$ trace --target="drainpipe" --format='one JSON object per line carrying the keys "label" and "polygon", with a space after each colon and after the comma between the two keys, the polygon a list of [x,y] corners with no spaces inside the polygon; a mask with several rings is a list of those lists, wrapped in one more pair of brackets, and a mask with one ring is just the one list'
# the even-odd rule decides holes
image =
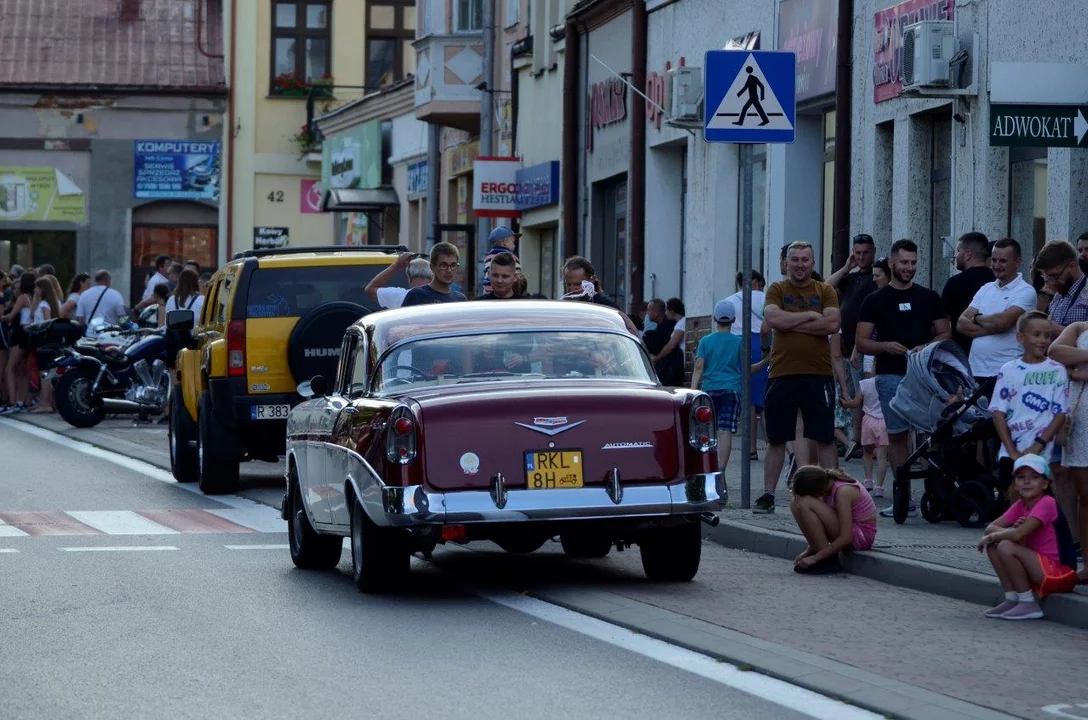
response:
{"label": "drainpipe", "polygon": [[[482,4],[483,44],[483,63],[482,74],[485,85],[480,98],[480,157],[493,157],[493,114],[495,90],[495,34],[496,16],[494,0],[485,0]],[[483,258],[488,250],[487,239],[491,229],[491,218],[477,217],[476,259],[479,263],[477,288],[482,287]]]}
{"label": "drainpipe", "polygon": [[233,255],[232,249],[235,166],[234,160],[236,136],[235,132],[236,120],[235,94],[236,80],[236,68],[237,0],[231,0],[230,19],[229,60],[228,117],[228,153],[227,162],[229,183],[226,194],[227,203],[226,244],[225,260],[229,261]]}
{"label": "drainpipe", "polygon": [[428,253],[433,245],[439,241],[437,229],[440,215],[439,213],[440,162],[441,125],[430,123],[428,127],[428,143],[427,150],[428,178],[426,196],[426,217],[425,240],[422,252]]}
{"label": "drainpipe", "polygon": [[849,242],[851,176],[852,68],[852,56],[853,0],[838,0],[837,39],[835,147],[834,145],[833,252],[832,267],[829,271],[844,264],[850,251]]}
{"label": "drainpipe", "polygon": [[643,300],[645,246],[644,241],[645,215],[644,210],[645,196],[646,146],[646,102],[643,94],[646,88],[647,14],[645,3],[636,0],[632,5],[632,72],[631,83],[637,92],[632,94],[630,143],[631,155],[628,182],[628,207],[627,216],[629,252],[628,306],[624,309],[629,313],[634,304]]}
{"label": "drainpipe", "polygon": [[566,29],[563,88],[562,155],[562,199],[563,247],[564,259],[578,254],[579,178],[579,137],[580,133],[579,112],[580,91],[579,84],[580,50],[580,36],[575,22],[567,21]]}

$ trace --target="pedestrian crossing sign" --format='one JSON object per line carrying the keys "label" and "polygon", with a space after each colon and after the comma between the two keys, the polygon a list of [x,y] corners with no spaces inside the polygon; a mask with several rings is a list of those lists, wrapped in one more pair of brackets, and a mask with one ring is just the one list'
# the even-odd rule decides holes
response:
{"label": "pedestrian crossing sign", "polygon": [[704,135],[706,142],[749,143],[793,143],[795,135],[796,115],[796,56],[793,52],[737,50],[711,50],[706,53],[704,68],[705,106]]}

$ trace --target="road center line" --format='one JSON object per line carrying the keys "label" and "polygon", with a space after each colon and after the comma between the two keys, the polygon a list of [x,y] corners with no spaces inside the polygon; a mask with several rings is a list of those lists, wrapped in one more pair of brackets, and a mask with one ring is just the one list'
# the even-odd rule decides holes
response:
{"label": "road center line", "polygon": [[87,546],[83,547],[65,547],[59,548],[60,551],[69,552],[134,552],[157,551],[176,551],[180,549],[175,546]]}
{"label": "road center line", "polygon": [[19,551],[18,549],[12,548],[0,548],[0,554],[11,553],[18,553]]}
{"label": "road center line", "polygon": [[270,544],[262,545],[249,544],[245,545],[224,545],[225,548],[229,550],[288,550],[290,545],[282,544]]}
{"label": "road center line", "polygon": [[756,672],[743,671],[732,665],[686,649],[671,645],[660,640],[637,634],[627,629],[533,598],[512,592],[474,591],[477,595],[492,602],[680,669],[819,720],[876,720],[881,716],[826,697],[814,692]]}

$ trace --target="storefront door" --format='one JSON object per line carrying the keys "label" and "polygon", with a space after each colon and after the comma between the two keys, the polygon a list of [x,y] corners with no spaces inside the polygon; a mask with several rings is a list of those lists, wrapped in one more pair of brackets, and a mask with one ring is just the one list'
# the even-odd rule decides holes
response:
{"label": "storefront door", "polygon": [[627,202],[627,178],[626,174],[616,180],[604,185],[601,193],[603,217],[603,247],[599,258],[598,269],[605,293],[613,295],[618,307],[627,308],[628,285],[627,230],[626,224]]}
{"label": "storefront door", "polygon": [[52,264],[56,271],[56,275],[63,288],[67,289],[68,284],[77,272],[76,263],[76,236],[75,232],[59,231],[14,231],[0,230],[0,269],[7,270],[15,263],[27,268],[35,267],[45,264]]}
{"label": "storefront door", "polygon": [[217,228],[213,226],[194,227],[134,225],[132,233],[132,259],[130,289],[130,302],[138,303],[142,297],[149,271],[153,269],[155,257],[162,254],[169,255],[174,262],[183,263],[192,260],[197,262],[203,270],[215,270],[217,262]]}

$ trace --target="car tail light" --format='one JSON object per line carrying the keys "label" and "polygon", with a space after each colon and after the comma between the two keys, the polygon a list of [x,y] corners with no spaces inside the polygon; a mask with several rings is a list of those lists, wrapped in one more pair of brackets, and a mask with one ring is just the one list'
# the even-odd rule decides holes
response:
{"label": "car tail light", "polygon": [[691,405],[689,421],[688,440],[690,445],[701,452],[706,453],[716,448],[718,444],[717,438],[714,407],[710,397],[704,393],[696,396]]}
{"label": "car tail light", "polygon": [[246,374],[245,348],[246,340],[246,326],[244,320],[235,320],[228,324],[226,337],[228,354],[228,376],[241,376]]}
{"label": "car tail light", "polygon": [[411,411],[406,405],[398,405],[391,413],[389,421],[390,430],[387,434],[386,443],[386,457],[391,462],[403,465],[413,462],[417,454],[417,442],[418,426]]}

